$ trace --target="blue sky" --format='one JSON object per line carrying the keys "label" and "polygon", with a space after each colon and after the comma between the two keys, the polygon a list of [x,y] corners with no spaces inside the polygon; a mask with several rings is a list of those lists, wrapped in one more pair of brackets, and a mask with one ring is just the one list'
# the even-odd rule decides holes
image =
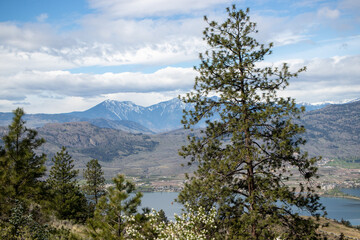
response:
{"label": "blue sky", "polygon": [[336,0],[332,1],[316,0],[291,1],[287,0],[196,0],[75,0],[50,1],[46,0],[1,0],[0,8],[0,112],[7,112],[21,106],[29,113],[55,113],[85,110],[106,99],[129,100],[145,107],[191,91],[196,73],[192,67],[199,64],[198,53],[206,50],[207,46],[202,39],[202,32],[206,24],[202,19],[205,14],[212,20],[223,21],[226,17],[225,8],[235,3],[238,8],[250,7],[251,20],[257,23],[259,33],[255,36],[260,43],[274,42],[273,54],[265,59],[264,65],[276,65],[286,62],[295,70],[305,65],[309,69],[296,79],[291,80],[289,87],[279,95],[295,97],[300,102],[342,101],[360,97],[360,5],[360,0]]}

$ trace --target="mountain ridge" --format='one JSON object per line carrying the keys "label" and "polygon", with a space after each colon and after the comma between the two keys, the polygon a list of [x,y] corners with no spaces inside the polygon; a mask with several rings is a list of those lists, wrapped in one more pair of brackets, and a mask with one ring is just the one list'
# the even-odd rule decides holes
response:
{"label": "mountain ridge", "polygon": [[[201,129],[196,129],[190,133],[187,129],[179,129],[161,133],[140,134],[106,127],[97,127],[88,122],[75,122],[73,123],[49,123],[37,129],[39,136],[44,138],[47,142],[38,150],[47,154],[49,160],[59,150],[61,146],[65,146],[76,161],[76,168],[83,169],[88,161],[93,158],[97,158],[101,162],[107,177],[111,177],[120,172],[130,175],[145,176],[153,175],[172,176],[192,171],[187,167],[183,168],[181,164],[186,164],[187,160],[178,155],[179,148],[187,144],[187,134],[199,135]],[[328,159],[360,159],[360,101],[352,103],[327,106],[321,109],[305,112],[298,123],[305,126],[307,130],[303,137],[307,140],[307,144],[300,149],[308,151],[310,156],[322,156]],[[7,127],[0,127],[0,136],[6,135]]]}
{"label": "mountain ridge", "polygon": [[[146,107],[140,106],[130,101],[126,101],[106,100],[84,111],[77,111],[68,113],[50,114],[31,114],[25,115],[25,119],[29,127],[41,127],[48,123],[56,123],[73,122],[88,121],[99,127],[105,127],[124,130],[135,133],[141,132],[144,133],[164,132],[182,128],[181,120],[182,118],[184,109],[188,110],[192,108],[192,105],[183,103],[180,99],[176,98],[165,101]],[[336,104],[326,102],[321,104],[297,103],[298,107],[304,106],[308,112]],[[0,113],[0,126],[5,126],[11,123],[12,117],[12,113]],[[360,101],[360,97],[351,101],[350,102]],[[128,128],[130,124],[132,127]]]}

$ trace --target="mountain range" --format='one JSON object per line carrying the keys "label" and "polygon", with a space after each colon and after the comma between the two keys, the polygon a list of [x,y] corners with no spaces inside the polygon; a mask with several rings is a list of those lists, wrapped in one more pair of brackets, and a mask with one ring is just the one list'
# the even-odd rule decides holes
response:
{"label": "mountain range", "polygon": [[[49,160],[64,145],[75,160],[76,168],[82,169],[90,159],[95,158],[100,160],[107,178],[111,177],[120,172],[130,175],[145,176],[153,175],[172,176],[193,171],[187,167],[181,167],[181,163],[186,165],[187,160],[182,158],[177,154],[180,147],[187,144],[187,135],[191,132],[180,128],[181,110],[188,107],[176,99],[148,107],[140,107],[130,102],[106,101],[84,112],[76,112],[65,114],[35,114],[25,115],[26,121],[38,126],[39,136],[44,138],[47,142],[38,150],[47,154]],[[328,104],[319,109],[305,112],[298,123],[305,126],[307,130],[304,136],[308,143],[301,149],[308,151],[311,156],[321,156],[331,159],[360,159],[360,100],[344,104]],[[0,123],[11,122],[12,114],[3,112],[0,116]],[[7,127],[0,127],[0,138],[7,132]],[[199,128],[190,134],[199,134]],[[153,132],[160,129],[164,132],[159,133]],[[136,123],[136,117],[140,118]],[[60,121],[72,121],[64,123]]]}
{"label": "mountain range", "polygon": [[[181,121],[184,109],[188,110],[193,107],[189,104],[185,104],[175,97],[174,99],[146,107],[141,106],[129,101],[121,101],[107,100],[85,111],[56,114],[28,114],[23,118],[27,121],[27,126],[35,128],[41,127],[48,123],[55,123],[76,122],[85,121],[99,127],[103,127],[121,130],[133,133],[157,133],[169,131],[182,128]],[[309,111],[323,108],[330,105],[336,105],[332,103],[326,102],[317,104],[299,103],[298,106],[304,106],[308,112]],[[0,113],[0,126],[7,126],[12,121],[12,113]]]}

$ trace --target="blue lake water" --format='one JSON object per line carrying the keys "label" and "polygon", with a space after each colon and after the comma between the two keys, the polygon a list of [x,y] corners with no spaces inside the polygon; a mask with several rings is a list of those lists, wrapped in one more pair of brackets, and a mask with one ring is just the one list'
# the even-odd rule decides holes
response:
{"label": "blue lake water", "polygon": [[[353,225],[360,225],[360,201],[351,199],[339,198],[331,198],[323,197],[320,201],[326,208],[327,214],[328,212],[327,218],[339,220],[343,219],[349,221]],[[174,192],[153,192],[151,193],[144,193],[142,200],[142,207],[148,207],[157,210],[163,209],[170,220],[174,220],[174,213],[180,214],[181,212],[182,206],[174,201],[177,197],[178,193]]]}
{"label": "blue lake water", "polygon": [[354,196],[360,197],[360,188],[344,188],[342,189],[341,190],[341,191],[347,194]]}

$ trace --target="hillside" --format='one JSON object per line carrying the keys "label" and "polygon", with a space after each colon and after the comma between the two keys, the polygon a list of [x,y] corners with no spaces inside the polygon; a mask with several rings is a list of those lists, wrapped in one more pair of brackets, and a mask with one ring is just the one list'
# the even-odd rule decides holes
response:
{"label": "hillside", "polygon": [[[44,138],[47,142],[38,150],[47,154],[49,160],[53,157],[56,152],[60,150],[61,146],[65,146],[75,160],[75,167],[79,169],[83,169],[88,161],[93,158],[98,159],[101,163],[105,172],[106,177],[109,178],[120,172],[130,175],[138,175],[145,176],[162,175],[169,176],[182,174],[189,171],[189,168],[180,166],[187,161],[178,156],[178,150],[181,146],[186,144],[187,132],[183,130],[173,131],[161,134],[155,134],[146,135],[141,133],[135,134],[119,130],[107,128],[100,128],[87,122],[75,122],[73,123],[51,123],[37,129],[39,136]],[[2,137],[8,130],[4,127],[0,127],[0,136]],[[50,166],[52,162],[48,161],[46,165]]]}
{"label": "hillside", "polygon": [[[188,161],[178,156],[178,151],[186,142],[188,131],[182,129],[156,134],[131,133],[130,130],[126,131],[114,129],[118,123],[120,128],[137,129],[151,133],[153,132],[132,121],[124,120],[101,120],[100,123],[92,119],[92,124],[88,122],[58,123],[51,123],[37,129],[40,136],[45,138],[47,142],[40,150],[48,154],[49,160],[62,146],[66,146],[75,160],[77,168],[84,168],[86,162],[92,158],[100,160],[108,178],[120,171],[129,175],[152,176],[156,175],[169,176],[178,175],[193,170],[180,166]],[[307,131],[305,135],[307,143],[303,149],[308,151],[311,156],[324,156],[325,158],[360,159],[360,101],[352,103],[337,105],[329,105],[324,108],[304,113],[300,123],[306,127]],[[6,128],[0,127],[0,136],[6,132]],[[102,127],[94,126],[93,124],[101,125]]]}
{"label": "hillside", "polygon": [[360,158],[360,101],[351,103],[338,105],[330,105],[322,109],[306,112],[300,122],[306,127],[307,131],[305,135],[307,142],[305,149],[312,155],[319,155],[330,158]]}
{"label": "hillside", "polygon": [[79,154],[84,154],[89,157],[98,159],[98,160],[106,162],[111,161],[116,157],[120,158],[134,154],[138,152],[145,151],[145,152],[152,151],[158,143],[150,139],[150,137],[142,134],[133,134],[123,131],[114,129],[97,127],[87,122],[77,122],[73,123],[65,123],[61,124],[57,123],[47,124],[43,127],[38,129],[39,136],[40,136],[47,140],[43,150],[50,155],[54,153],[48,149],[58,148],[64,146]]}

